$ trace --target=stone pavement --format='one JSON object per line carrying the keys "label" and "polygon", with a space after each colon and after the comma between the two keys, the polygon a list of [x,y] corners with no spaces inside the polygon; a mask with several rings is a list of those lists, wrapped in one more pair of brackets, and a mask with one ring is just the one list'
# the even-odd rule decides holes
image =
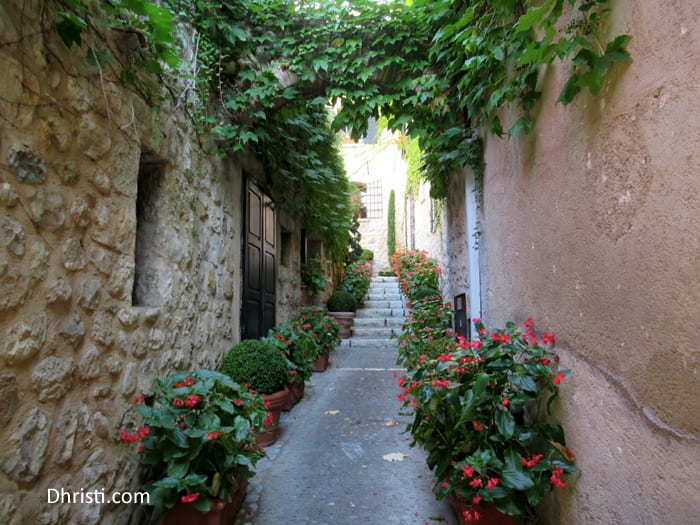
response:
{"label": "stone pavement", "polygon": [[425,452],[418,447],[410,448],[410,435],[403,433],[411,417],[399,416],[397,375],[402,373],[395,363],[397,347],[388,340],[362,343],[354,338],[331,353],[331,363],[327,371],[315,374],[307,384],[304,398],[291,411],[282,414],[280,439],[267,450],[269,457],[258,464],[257,474],[251,481],[245,504],[235,525],[412,525],[454,525],[458,522],[446,501],[437,501],[432,492],[434,477],[425,464]]}

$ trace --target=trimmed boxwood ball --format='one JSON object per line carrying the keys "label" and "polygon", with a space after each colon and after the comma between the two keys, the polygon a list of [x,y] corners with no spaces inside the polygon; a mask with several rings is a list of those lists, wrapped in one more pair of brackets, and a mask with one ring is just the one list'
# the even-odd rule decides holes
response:
{"label": "trimmed boxwood ball", "polygon": [[228,375],[239,384],[248,384],[251,389],[260,394],[271,394],[283,390],[289,377],[289,367],[286,359],[281,352],[262,340],[244,340],[231,348],[224,356],[220,367],[220,371]]}
{"label": "trimmed boxwood ball", "polygon": [[374,254],[372,250],[365,248],[362,249],[361,260],[370,261],[372,261],[374,257]]}
{"label": "trimmed boxwood ball", "polygon": [[329,297],[327,304],[327,308],[329,312],[356,312],[356,302],[353,296],[349,292],[342,290],[337,290]]}

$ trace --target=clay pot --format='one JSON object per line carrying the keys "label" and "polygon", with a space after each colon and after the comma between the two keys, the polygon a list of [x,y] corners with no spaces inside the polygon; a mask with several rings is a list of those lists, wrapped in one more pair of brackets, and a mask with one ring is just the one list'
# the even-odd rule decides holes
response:
{"label": "clay pot", "polygon": [[336,319],[340,327],[339,336],[342,339],[347,339],[351,337],[352,333],[352,327],[354,322],[355,312],[330,312],[330,311],[326,314]]}
{"label": "clay pot", "polygon": [[299,401],[303,396],[305,388],[305,381],[298,381],[290,378],[287,384],[287,388],[289,392],[288,401],[282,410],[287,411],[291,410],[295,404],[299,402]]}
{"label": "clay pot", "polygon": [[[471,525],[474,523],[481,525],[521,525],[515,517],[501,513],[495,506],[491,505],[484,506],[478,505],[466,505],[457,493],[452,492],[448,495],[450,504],[458,518],[460,525]],[[479,520],[475,522],[466,520],[464,513],[465,511],[478,512],[479,516]]]}
{"label": "clay pot", "polygon": [[308,289],[306,285],[302,285],[301,288],[301,305],[304,306],[312,306],[313,302],[313,300],[312,296],[308,293]]}
{"label": "clay pot", "polygon": [[279,421],[282,409],[287,405],[289,397],[289,392],[286,385],[284,389],[272,394],[262,394],[262,397],[271,419],[265,424],[265,430],[256,437],[257,444],[261,447],[269,446],[275,443],[279,436],[280,429],[279,426]]}
{"label": "clay pot", "polygon": [[238,484],[238,489],[234,493],[230,502],[219,500],[210,499],[211,510],[207,513],[202,513],[195,508],[192,503],[185,503],[179,502],[162,517],[161,525],[229,525],[234,522],[243,504],[247,489],[248,483],[248,479],[241,479]]}
{"label": "clay pot", "polygon": [[329,352],[325,350],[318,358],[312,362],[313,371],[318,372],[322,372],[326,370],[328,366],[329,362]]}

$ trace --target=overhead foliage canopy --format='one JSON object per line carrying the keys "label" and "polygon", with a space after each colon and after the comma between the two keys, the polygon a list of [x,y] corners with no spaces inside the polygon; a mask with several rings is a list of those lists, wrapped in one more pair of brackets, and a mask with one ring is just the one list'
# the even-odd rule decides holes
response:
{"label": "overhead foliage canopy", "polygon": [[[112,0],[107,15],[136,26],[148,36],[155,55],[144,63],[154,73],[166,75],[154,57],[168,64],[167,74],[190,74],[197,83],[200,117],[204,128],[224,139],[226,151],[255,150],[268,168],[270,186],[294,198],[284,200],[299,211],[309,227],[323,233],[325,222],[333,230],[348,216],[347,201],[329,199],[325,193],[340,183],[341,165],[326,118],[328,104],[343,108],[332,120],[332,130],[346,129],[355,139],[366,133],[368,117],[386,116],[389,128],[406,133],[420,140],[424,175],[430,181],[433,197],[445,197],[448,177],[467,164],[479,173],[483,168],[481,129],[500,134],[528,133],[534,124],[532,111],[539,98],[538,82],[540,70],[556,61],[570,62],[570,77],[558,99],[566,105],[584,88],[597,95],[612,64],[631,59],[625,48],[630,38],[624,34],[605,42],[601,35],[607,0],[332,0],[316,1],[294,0],[168,0],[157,5],[145,0]],[[84,0],[53,0],[61,6],[58,30],[67,45],[81,44],[80,35],[90,24]],[[174,57],[183,56],[167,27],[174,19],[197,29],[197,60],[188,67]],[[499,118],[500,110],[513,103],[520,108],[520,117],[506,130]],[[87,55],[98,61],[106,53],[93,51]],[[121,77],[135,80],[133,72],[124,70]]]}

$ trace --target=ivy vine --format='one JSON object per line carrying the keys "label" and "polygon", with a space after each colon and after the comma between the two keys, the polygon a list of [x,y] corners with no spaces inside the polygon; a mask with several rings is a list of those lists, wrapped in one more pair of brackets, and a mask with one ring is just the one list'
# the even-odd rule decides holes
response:
{"label": "ivy vine", "polygon": [[[333,133],[343,129],[357,139],[366,132],[369,117],[384,117],[390,129],[407,133],[422,152],[420,171],[431,182],[431,197],[445,198],[449,178],[463,166],[470,166],[479,177],[484,169],[481,135],[487,130],[499,135],[529,133],[534,125],[535,107],[540,97],[540,71],[556,61],[569,64],[570,76],[557,100],[567,105],[585,89],[595,96],[601,90],[608,72],[617,63],[632,60],[626,48],[631,36],[603,37],[608,0],[411,0],[379,2],[372,0],[332,0],[321,2],[306,0],[168,0],[157,4],[144,0],[114,0],[102,3],[102,11],[88,9],[82,0],[53,0],[60,7],[57,28],[66,45],[80,45],[85,31],[98,25],[95,13],[147,35],[153,54],[142,63],[156,77],[175,71],[195,82],[201,129],[221,139],[223,153],[247,149],[256,152],[267,168],[268,184],[292,212],[298,213],[308,228],[321,234],[339,255],[347,244],[346,231],[351,211],[343,171]],[[170,30],[178,21],[196,29],[197,61],[188,71],[177,59],[183,47]],[[506,130],[500,116],[504,107],[519,107],[519,117]],[[92,46],[92,57],[107,61],[107,54]],[[122,77],[133,82],[135,75],[125,68]],[[329,118],[327,106],[342,108]]]}

